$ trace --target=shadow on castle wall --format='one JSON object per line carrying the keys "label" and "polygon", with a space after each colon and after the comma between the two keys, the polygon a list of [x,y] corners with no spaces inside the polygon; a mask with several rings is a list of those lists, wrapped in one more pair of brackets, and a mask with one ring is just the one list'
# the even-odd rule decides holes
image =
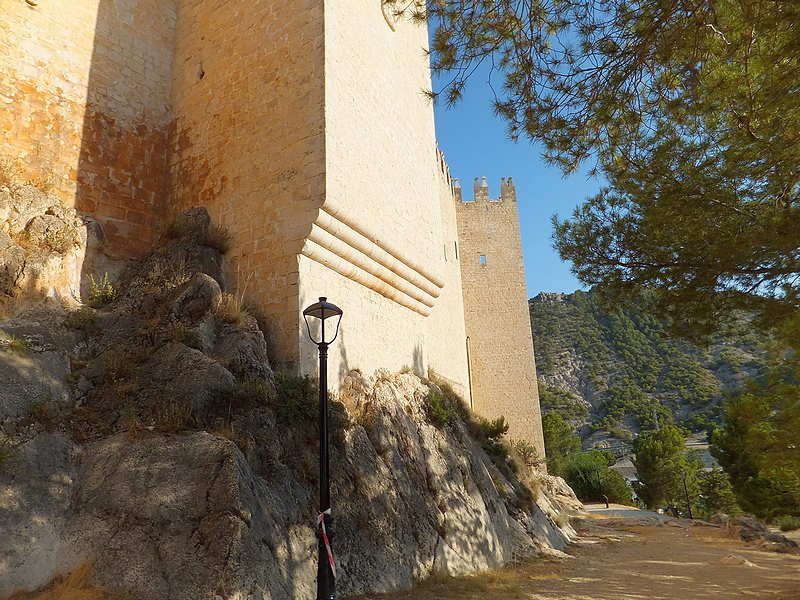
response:
{"label": "shadow on castle wall", "polygon": [[[100,0],[98,4],[79,157],[77,166],[76,209],[95,218],[104,229],[88,249],[81,283],[83,294],[89,274],[97,275],[97,269],[114,270],[107,259],[140,258],[147,252],[153,240],[158,221],[163,217],[167,190],[167,159],[169,116],[169,76],[171,69],[171,52],[166,46],[173,39],[177,1],[139,3],[142,14],[134,14],[113,0]],[[131,23],[146,22],[145,30],[137,30]],[[160,58],[155,55],[167,51]]]}

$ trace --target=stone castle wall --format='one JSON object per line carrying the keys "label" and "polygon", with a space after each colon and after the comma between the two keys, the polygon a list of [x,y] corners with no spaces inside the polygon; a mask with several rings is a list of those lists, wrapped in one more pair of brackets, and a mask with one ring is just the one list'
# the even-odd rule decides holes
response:
{"label": "stone castle wall", "polygon": [[[341,374],[354,367],[370,374],[380,367],[395,370],[407,366],[425,374],[429,367],[463,387],[465,383],[465,357],[459,271],[452,254],[447,261],[443,251],[443,239],[455,240],[455,224],[450,190],[436,149],[433,110],[422,91],[431,87],[429,63],[424,51],[427,46],[427,28],[407,22],[388,24],[376,0],[328,0],[325,4],[325,200],[302,250],[299,300],[302,308],[324,295],[346,311],[339,340],[331,350],[331,366]],[[302,364],[313,364],[316,347],[301,336]]]}
{"label": "stone castle wall", "polygon": [[510,426],[508,437],[525,440],[535,445],[540,456],[545,457],[534,356],[515,189],[510,178],[501,184],[501,197],[497,200],[490,200],[488,184],[475,178],[474,200],[462,201],[461,188],[457,189],[457,206],[466,330],[468,338],[470,375],[473,409],[490,420],[504,415]]}
{"label": "stone castle wall", "polygon": [[176,212],[199,204],[207,207],[215,223],[228,228],[234,236],[234,246],[228,256],[234,290],[265,309],[271,325],[272,346],[281,350],[274,359],[293,363],[298,360],[301,309],[298,300],[300,250],[325,195],[324,68],[324,21],[321,1],[257,0],[244,3],[219,0],[197,2],[182,2],[179,12],[172,103],[175,116],[170,157],[170,208]]}
{"label": "stone castle wall", "polygon": [[[396,370],[406,366],[424,374],[431,369],[467,395],[469,384],[466,337],[470,336],[474,406],[486,415],[505,414],[518,438],[529,436],[523,425],[538,410],[532,352],[513,343],[481,346],[471,327],[492,332],[495,323],[479,325],[486,306],[494,302],[501,277],[514,277],[515,287],[504,292],[497,309],[527,311],[516,211],[508,211],[509,202],[487,203],[486,214],[504,218],[499,235],[489,236],[467,204],[454,201],[452,183],[435,144],[433,109],[423,92],[430,88],[426,28],[384,14],[379,0],[91,0],[0,0],[0,149],[0,156],[18,156],[28,176],[51,171],[64,202],[101,221],[108,236],[107,253],[136,258],[148,248],[159,220],[193,206],[206,205],[215,223],[232,231],[234,243],[228,257],[233,290],[266,310],[275,360],[314,373],[317,349],[308,341],[300,311],[323,295],[344,309],[341,337],[331,349],[332,388],[354,367],[368,374],[380,368]],[[507,319],[509,331],[531,332],[520,314]],[[472,270],[478,245],[492,262]],[[494,271],[495,257],[502,256],[516,267]],[[530,365],[526,376],[508,364]],[[521,398],[510,402],[491,407],[500,397]]]}
{"label": "stone castle wall", "polygon": [[90,213],[104,224],[111,251],[123,255],[139,255],[147,249],[165,202],[167,137],[170,118],[170,90],[177,1],[173,0],[52,0],[30,4],[22,0],[0,0],[0,137],[0,156],[18,158],[25,178],[34,179],[44,173],[52,177],[54,188],[65,204]]}

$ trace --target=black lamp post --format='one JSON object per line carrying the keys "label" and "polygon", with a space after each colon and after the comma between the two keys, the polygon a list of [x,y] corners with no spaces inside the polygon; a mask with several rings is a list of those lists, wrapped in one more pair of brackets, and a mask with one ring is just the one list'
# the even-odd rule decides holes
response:
{"label": "black lamp post", "polygon": [[[309,337],[319,348],[319,462],[320,484],[320,512],[317,521],[319,527],[318,534],[319,541],[317,583],[317,600],[335,600],[335,567],[330,540],[333,534],[330,528],[332,521],[330,501],[330,485],[328,439],[328,399],[327,376],[327,355],[328,347],[337,337],[343,310],[326,301],[327,297],[320,297],[318,302],[306,308],[303,312],[304,319],[306,323]],[[326,340],[325,332],[325,319],[336,317],[336,326],[332,339]],[[311,331],[309,317],[320,319],[320,337],[316,340]]]}
{"label": "black lamp post", "polygon": [[688,490],[686,482],[686,471],[682,470],[681,473],[683,481],[683,484],[687,506],[688,514],[690,519],[693,519],[693,517]]}

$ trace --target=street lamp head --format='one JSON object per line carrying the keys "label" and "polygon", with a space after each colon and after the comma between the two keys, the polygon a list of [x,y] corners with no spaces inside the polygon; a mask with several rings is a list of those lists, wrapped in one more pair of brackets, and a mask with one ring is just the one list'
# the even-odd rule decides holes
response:
{"label": "street lamp head", "polygon": [[[343,312],[340,308],[333,304],[328,302],[326,297],[320,297],[318,302],[306,308],[303,312],[304,319],[306,323],[309,337],[315,344],[330,344],[335,340],[338,334],[339,326]],[[325,321],[331,317],[336,317],[336,325],[333,337],[329,340],[325,340]],[[319,339],[315,339],[310,327],[309,317],[319,319],[321,323],[321,335]]]}

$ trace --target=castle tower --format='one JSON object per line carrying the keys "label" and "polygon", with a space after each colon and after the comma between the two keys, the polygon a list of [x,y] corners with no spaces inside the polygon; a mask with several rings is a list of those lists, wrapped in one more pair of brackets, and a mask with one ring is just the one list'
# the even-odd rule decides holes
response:
{"label": "castle tower", "polygon": [[540,456],[544,458],[544,449],[536,374],[515,189],[511,178],[502,180],[499,200],[491,200],[486,179],[475,178],[472,201],[463,201],[460,186],[456,188],[457,217],[460,245],[460,253],[472,405],[476,412],[489,419],[504,416],[510,427],[508,435],[510,439],[524,440],[534,445]]}
{"label": "castle tower", "polygon": [[274,360],[312,373],[316,368],[316,348],[307,338],[301,310],[324,294],[345,311],[341,332],[328,360],[331,373],[341,376],[354,367],[368,374],[381,367],[396,371],[406,365],[425,374],[429,368],[465,389],[467,381],[460,271],[455,255],[457,234],[449,180],[436,148],[432,105],[422,92],[430,87],[426,28],[396,17],[377,0],[172,0],[51,0],[27,3],[23,0],[0,0],[0,153],[20,157],[29,174],[52,170],[65,202],[100,220],[109,236],[106,250],[117,256],[138,258],[146,249],[159,220],[194,206],[206,206],[214,222],[233,233],[233,247],[227,258],[240,292],[264,309],[270,323]]}
{"label": "castle tower", "polygon": [[328,360],[331,372],[341,377],[354,367],[370,374],[380,367],[399,371],[404,365],[424,374],[430,369],[466,389],[466,349],[457,341],[463,330],[460,272],[455,256],[456,227],[449,186],[436,149],[432,107],[422,92],[430,87],[426,28],[384,13],[380,0],[311,0],[301,8],[289,0],[181,2],[178,15],[172,99],[175,137],[170,160],[170,203],[172,207],[207,206],[215,221],[235,232],[236,245],[229,257],[235,270],[254,275],[239,284],[269,315],[280,360],[314,373],[318,350],[307,338],[301,310],[324,295],[344,310],[340,334]]}

